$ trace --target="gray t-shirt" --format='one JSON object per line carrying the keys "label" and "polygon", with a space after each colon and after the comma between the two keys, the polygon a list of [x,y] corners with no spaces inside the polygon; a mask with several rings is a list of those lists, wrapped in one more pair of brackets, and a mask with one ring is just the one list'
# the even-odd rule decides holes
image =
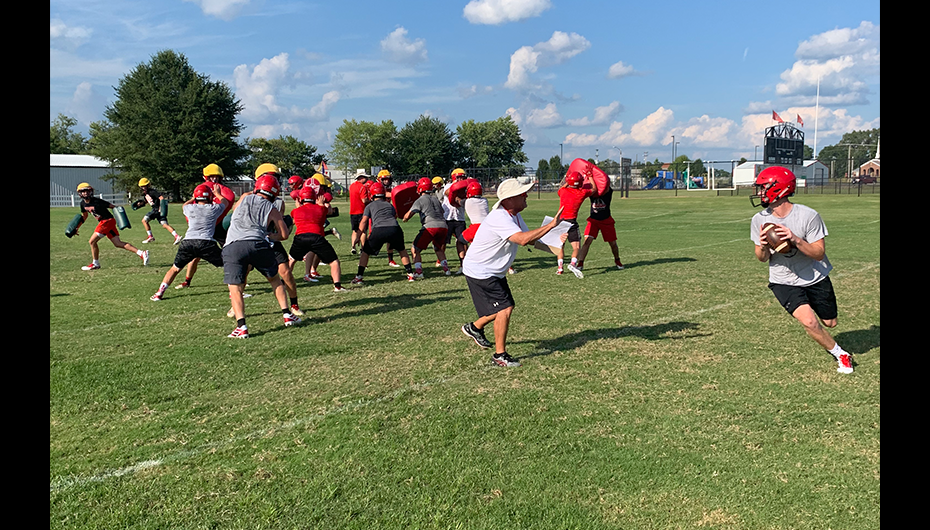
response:
{"label": "gray t-shirt", "polygon": [[265,240],[268,232],[268,225],[270,212],[275,207],[274,203],[257,194],[243,196],[238,207],[233,211],[226,240],[226,246],[235,241],[248,240]]}
{"label": "gray t-shirt", "polygon": [[371,228],[391,227],[398,226],[396,219],[396,212],[393,206],[388,202],[384,200],[375,200],[366,205],[363,215],[368,217],[371,221]]}
{"label": "gray t-shirt", "polygon": [[410,211],[414,213],[419,213],[421,222],[424,228],[449,228],[444,218],[442,206],[438,198],[433,193],[424,193],[412,205]]}
{"label": "gray t-shirt", "polygon": [[[788,254],[776,253],[772,254],[769,260],[769,283],[802,287],[812,285],[824,279],[832,271],[832,266],[826,256],[821,260],[815,260],[803,254],[795,248]],[[756,245],[760,245],[760,234],[762,225],[769,222],[786,226],[793,233],[809,243],[813,243],[827,236],[828,232],[818,212],[804,205],[792,203],[792,207],[787,216],[783,218],[776,217],[769,207],[754,215],[751,221],[751,239]]]}
{"label": "gray t-shirt", "polygon": [[217,220],[224,211],[225,207],[223,205],[210,202],[211,203],[194,203],[183,205],[183,212],[188,220],[188,229],[185,234],[185,240],[212,240],[214,235]]}

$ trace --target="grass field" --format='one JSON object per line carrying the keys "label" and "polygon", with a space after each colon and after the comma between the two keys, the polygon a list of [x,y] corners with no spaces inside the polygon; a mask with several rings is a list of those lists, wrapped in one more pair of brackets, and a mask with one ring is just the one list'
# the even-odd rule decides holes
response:
{"label": "grass field", "polygon": [[[144,269],[136,256],[101,242],[101,270],[85,273],[91,224],[70,241],[62,234],[75,209],[50,209],[50,528],[239,529],[343,528],[582,529],[872,529],[880,527],[880,196],[799,196],[796,201],[819,210],[829,229],[827,249],[840,308],[839,326],[830,332],[854,358],[855,374],[838,375],[835,363],[776,302],[766,286],[767,266],[754,259],[748,221],[755,211],[746,197],[688,196],[674,198],[613,200],[624,270],[614,270],[608,246],[597,240],[586,263],[584,280],[556,275],[554,256],[520,249],[510,283],[517,302],[507,348],[524,366],[501,369],[458,328],[476,317],[463,276],[445,277],[428,263],[425,280],[410,284],[381,257],[371,259],[365,286],[337,295],[328,280],[313,285],[299,280],[300,303],[308,316],[299,328],[285,328],[267,282],[254,277],[245,307],[252,339],[226,339],[233,327],[221,271],[203,262],[190,290],[168,289],[164,302],[149,301],[177,251],[164,229],[156,228],[151,264]],[[555,199],[531,200],[524,217],[532,228],[558,208]],[[346,238],[333,242],[342,259],[346,286],[357,265]],[[139,246],[144,236],[138,212],[130,212],[134,228],[123,232],[123,239]],[[185,224],[179,205],[171,205],[170,222],[183,233]],[[409,242],[419,226],[414,220],[403,225]],[[348,236],[347,214],[334,223]]]}

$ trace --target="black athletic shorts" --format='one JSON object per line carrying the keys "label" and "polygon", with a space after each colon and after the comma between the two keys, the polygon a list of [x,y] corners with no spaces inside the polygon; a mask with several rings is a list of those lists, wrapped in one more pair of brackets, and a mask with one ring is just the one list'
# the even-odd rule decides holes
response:
{"label": "black athletic shorts", "polygon": [[491,277],[487,279],[474,279],[466,275],[466,281],[476,310],[478,314],[479,318],[493,315],[509,307],[514,307],[515,303],[506,278]]}
{"label": "black athletic shorts", "polygon": [[164,217],[162,217],[159,209],[154,209],[144,214],[143,219],[150,222],[154,220],[159,222],[161,224],[166,224],[168,220]]}
{"label": "black athletic shorts", "polygon": [[322,263],[329,264],[337,260],[337,255],[333,247],[322,235],[310,233],[295,235],[293,244],[290,251],[290,255],[294,260],[301,261],[308,252],[312,252],[318,257]]}
{"label": "black athletic shorts", "polygon": [[810,306],[818,317],[823,320],[829,320],[836,319],[838,315],[838,309],[834,290],[831,279],[827,277],[817,283],[804,287],[791,286],[771,283],[768,286],[772,291],[779,302],[789,314],[793,314],[797,308],[805,304]]}
{"label": "black athletic shorts", "polygon": [[174,267],[181,269],[196,258],[200,258],[207,261],[216,267],[223,267],[223,260],[221,250],[217,242],[213,240],[194,240],[184,239],[180,244],[174,262]]}
{"label": "black athletic shorts", "polygon": [[456,237],[457,242],[467,243],[463,236],[463,232],[467,229],[466,221],[447,220],[448,230],[446,244],[451,244],[453,235]]}
{"label": "black athletic shorts", "polygon": [[236,241],[225,246],[222,250],[222,254],[224,265],[224,282],[228,285],[245,284],[250,265],[267,278],[272,278],[278,274],[278,263],[270,244],[264,240],[248,240],[244,241]]}
{"label": "black athletic shorts", "polygon": [[278,264],[285,264],[289,263],[288,252],[280,241],[274,241],[272,244],[272,249],[274,253],[276,260]]}
{"label": "black athletic shorts", "polygon": [[580,242],[581,238],[581,235],[577,219],[564,219],[562,220],[571,223],[571,227],[567,230],[567,242]]}
{"label": "black athletic shorts", "polygon": [[350,217],[351,231],[360,231],[360,222],[364,214],[351,214]]}
{"label": "black athletic shorts", "polygon": [[400,226],[391,226],[387,227],[374,227],[362,248],[362,251],[370,256],[377,256],[383,246],[387,243],[392,250],[397,250],[404,249],[404,235]]}

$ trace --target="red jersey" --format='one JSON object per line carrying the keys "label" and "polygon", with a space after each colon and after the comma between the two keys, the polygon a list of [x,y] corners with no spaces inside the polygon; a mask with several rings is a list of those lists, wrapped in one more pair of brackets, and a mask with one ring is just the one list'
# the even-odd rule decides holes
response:
{"label": "red jersey", "polygon": [[365,203],[362,198],[362,191],[365,186],[366,185],[362,182],[358,180],[349,186],[350,215],[360,215],[364,213]]}
{"label": "red jersey", "polygon": [[564,207],[561,215],[563,219],[576,219],[581,206],[585,199],[593,195],[594,191],[592,188],[583,188],[579,189],[575,188],[561,187],[558,192],[560,199],[560,207]]}
{"label": "red jersey", "polygon": [[307,203],[291,211],[291,216],[293,220],[295,228],[295,235],[310,233],[317,234],[323,236],[324,232],[323,226],[326,221],[326,216],[329,208],[312,203]]}
{"label": "red jersey", "polygon": [[219,205],[224,197],[227,201],[227,204],[224,210],[217,220],[216,225],[219,226],[221,225],[225,216],[232,208],[235,202],[235,193],[230,188],[220,184],[221,192],[221,197],[214,195],[214,202]]}

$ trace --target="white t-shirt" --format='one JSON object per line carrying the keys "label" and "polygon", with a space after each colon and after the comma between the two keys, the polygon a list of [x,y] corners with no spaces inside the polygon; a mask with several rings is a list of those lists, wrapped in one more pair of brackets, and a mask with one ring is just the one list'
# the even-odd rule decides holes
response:
{"label": "white t-shirt", "polygon": [[[769,283],[802,287],[812,285],[824,279],[832,269],[832,265],[825,255],[823,259],[818,261],[806,256],[795,248],[789,254],[773,253],[769,260]],[[826,237],[828,233],[825,225],[820,216],[815,210],[800,204],[792,204],[792,208],[784,219],[775,216],[771,209],[767,208],[755,214],[751,221],[751,239],[756,245],[760,245],[760,236],[761,226],[767,222],[784,225],[799,237],[810,244]]]}
{"label": "white t-shirt", "polygon": [[470,246],[463,262],[463,272],[466,276],[476,279],[486,279],[492,277],[505,278],[516,256],[517,251],[520,245],[510,242],[508,238],[516,233],[530,230],[519,214],[511,215],[505,208],[499,208],[490,212],[480,225]]}
{"label": "white t-shirt", "polygon": [[472,197],[467,199],[466,199],[464,207],[469,220],[473,224],[478,224],[482,223],[489,213],[489,208],[487,199],[483,197]]}

